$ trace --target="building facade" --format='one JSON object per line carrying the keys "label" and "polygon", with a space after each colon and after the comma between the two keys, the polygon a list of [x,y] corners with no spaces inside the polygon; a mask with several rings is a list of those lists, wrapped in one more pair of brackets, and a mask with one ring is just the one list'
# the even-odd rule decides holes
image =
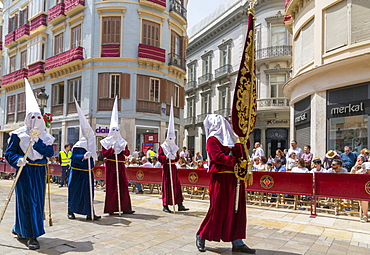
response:
{"label": "building facade", "polygon": [[127,140],[131,150],[152,147],[156,149],[165,138],[171,99],[173,96],[174,104],[175,128],[180,142],[183,138],[183,128],[179,120],[183,117],[185,73],[185,51],[187,43],[186,24],[186,0],[93,1],[89,0],[18,0],[14,1],[6,0],[4,4],[4,38],[2,55],[4,64],[0,106],[2,114],[0,121],[1,130],[0,139],[5,149],[9,132],[23,125],[25,116],[24,77],[28,78],[36,94],[42,89],[50,96],[44,112],[51,112],[53,119],[50,131],[55,137],[55,151],[60,150],[64,144],[77,142],[80,134],[78,117],[74,103],[74,97],[78,101],[85,115],[96,133],[98,143],[109,131],[110,117],[115,95],[119,98],[119,113],[122,136]]}
{"label": "building facade", "polygon": [[[212,13],[189,31],[189,43],[187,51],[187,70],[188,78],[185,90],[186,99],[185,106],[185,143],[192,152],[198,151],[206,156],[205,144],[206,140],[203,125],[203,121],[206,115],[210,113],[220,114],[227,118],[229,117],[237,75],[243,50],[247,28],[247,10],[249,5],[247,0],[239,1],[232,0],[221,5]],[[289,77],[291,69],[291,37],[284,25],[284,1],[274,0],[270,1],[259,1],[255,8],[256,23],[255,30],[257,89],[257,120],[255,128],[250,137],[251,143],[260,142],[267,155],[275,155],[276,149],[283,149],[289,147],[289,102],[282,92],[282,87]]]}
{"label": "building facade", "polygon": [[305,144],[311,144],[314,155],[322,158],[328,149],[342,151],[344,146],[348,146],[359,151],[363,148],[369,148],[369,123],[368,118],[370,111],[370,78],[369,74],[370,18],[370,1],[352,0],[322,0],[318,1],[310,0],[290,0],[287,6],[286,13],[290,19],[285,23],[292,34],[293,42],[293,66],[292,77],[284,86],[283,91],[291,99],[290,128],[290,135]]}

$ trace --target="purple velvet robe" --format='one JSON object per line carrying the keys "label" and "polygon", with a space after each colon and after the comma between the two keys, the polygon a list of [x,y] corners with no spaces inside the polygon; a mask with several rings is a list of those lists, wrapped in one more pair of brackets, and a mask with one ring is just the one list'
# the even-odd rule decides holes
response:
{"label": "purple velvet robe", "polygon": [[[162,166],[162,203],[164,206],[169,205],[173,205],[170,177],[169,161],[165,154],[164,153],[162,147],[160,147],[158,153],[158,161],[161,162]],[[178,170],[175,164],[179,159],[179,155],[177,151],[176,158],[177,159],[171,160],[172,178],[173,182],[174,194],[175,204],[179,204],[183,202],[183,200],[180,180],[179,180],[177,172]]]}
{"label": "purple velvet robe", "polygon": [[[113,213],[119,211],[118,202],[118,193],[116,167],[115,157],[114,150],[111,148],[107,150],[102,146],[102,153],[105,158],[110,159],[105,161],[106,177],[106,193],[105,200],[104,213]],[[125,162],[118,162],[119,178],[120,188],[121,210],[124,211],[130,211],[132,210],[128,187],[128,181],[125,168]],[[125,150],[118,154],[118,161],[125,161],[125,156],[129,156],[130,152],[126,146]]]}
{"label": "purple velvet robe", "polygon": [[[206,216],[201,224],[197,233],[200,237],[209,241],[221,241],[228,242],[240,239],[244,239],[246,236],[246,206],[244,181],[240,182],[238,214],[234,212],[237,181],[237,179],[233,173],[219,173],[226,171],[234,171],[234,166],[237,161],[237,157],[229,155],[230,151],[230,148],[222,145],[216,137],[209,137],[206,144],[209,160],[210,158],[209,172],[211,172],[212,176],[209,188],[210,200],[210,206]],[[233,155],[240,155],[239,147],[233,147]]]}

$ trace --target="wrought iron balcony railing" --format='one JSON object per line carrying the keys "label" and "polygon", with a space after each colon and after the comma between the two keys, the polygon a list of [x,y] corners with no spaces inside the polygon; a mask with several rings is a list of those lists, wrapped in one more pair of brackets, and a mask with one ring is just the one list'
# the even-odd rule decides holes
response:
{"label": "wrought iron balcony railing", "polygon": [[187,18],[187,12],[186,8],[182,5],[181,1],[177,0],[172,0],[171,2],[170,11],[173,11],[180,15],[180,16],[186,20]]}
{"label": "wrought iron balcony railing", "polygon": [[214,114],[217,114],[222,116],[226,118],[230,118],[229,117],[231,114],[231,109],[229,108],[223,108],[225,109],[221,109],[214,111]]}
{"label": "wrought iron balcony railing", "polygon": [[203,123],[204,120],[209,113],[203,113],[198,115],[197,115],[196,119],[196,123]]}
{"label": "wrought iron balcony railing", "polygon": [[227,64],[215,70],[215,78],[219,77],[225,74],[228,74],[232,72],[232,66],[231,64]]}
{"label": "wrought iron balcony railing", "polygon": [[210,73],[208,73],[198,78],[198,84],[201,84],[212,81],[213,77],[214,76]]}
{"label": "wrought iron balcony railing", "polygon": [[282,45],[284,46],[275,46],[264,48],[257,50],[256,54],[256,58],[257,60],[275,57],[287,56],[291,56],[292,54],[292,46],[286,45]]}
{"label": "wrought iron balcony railing", "polygon": [[185,88],[186,91],[193,89],[195,89],[197,84],[197,82],[195,81],[190,81],[186,83]]}
{"label": "wrought iron balcony railing", "polygon": [[188,117],[184,119],[184,124],[185,126],[194,125],[195,123],[196,118],[194,117]]}
{"label": "wrought iron balcony railing", "polygon": [[173,65],[178,67],[184,70],[185,72],[186,68],[186,60],[179,55],[174,53],[170,53],[168,54],[169,60],[169,65]]}

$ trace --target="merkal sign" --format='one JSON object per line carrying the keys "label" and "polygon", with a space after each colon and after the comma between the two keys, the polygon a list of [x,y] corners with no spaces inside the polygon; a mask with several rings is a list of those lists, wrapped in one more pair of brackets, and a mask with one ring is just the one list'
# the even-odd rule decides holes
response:
{"label": "merkal sign", "polygon": [[306,112],[302,113],[299,115],[295,117],[294,122],[297,123],[295,124],[300,123],[307,120],[308,118],[308,114],[309,113]]}
{"label": "merkal sign", "polygon": [[364,112],[365,110],[364,104],[365,103],[361,102],[357,104],[351,104],[351,103],[345,106],[337,107],[332,108],[330,112],[332,116],[333,115],[345,115],[350,114],[348,115]]}

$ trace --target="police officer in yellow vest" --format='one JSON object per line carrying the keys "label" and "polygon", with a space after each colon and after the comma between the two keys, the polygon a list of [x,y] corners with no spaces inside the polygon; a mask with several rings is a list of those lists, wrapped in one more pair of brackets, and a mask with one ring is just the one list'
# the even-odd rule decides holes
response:
{"label": "police officer in yellow vest", "polygon": [[68,143],[64,146],[64,150],[60,151],[59,154],[59,161],[62,168],[62,173],[60,185],[59,187],[63,187],[65,184],[67,187],[69,171],[71,160],[72,154],[71,150],[70,152],[71,147]]}
{"label": "police officer in yellow vest", "polygon": [[153,147],[152,147],[148,149],[147,152],[147,158],[149,158],[150,160],[151,163],[151,160],[154,156],[155,158],[156,153],[153,151]]}

